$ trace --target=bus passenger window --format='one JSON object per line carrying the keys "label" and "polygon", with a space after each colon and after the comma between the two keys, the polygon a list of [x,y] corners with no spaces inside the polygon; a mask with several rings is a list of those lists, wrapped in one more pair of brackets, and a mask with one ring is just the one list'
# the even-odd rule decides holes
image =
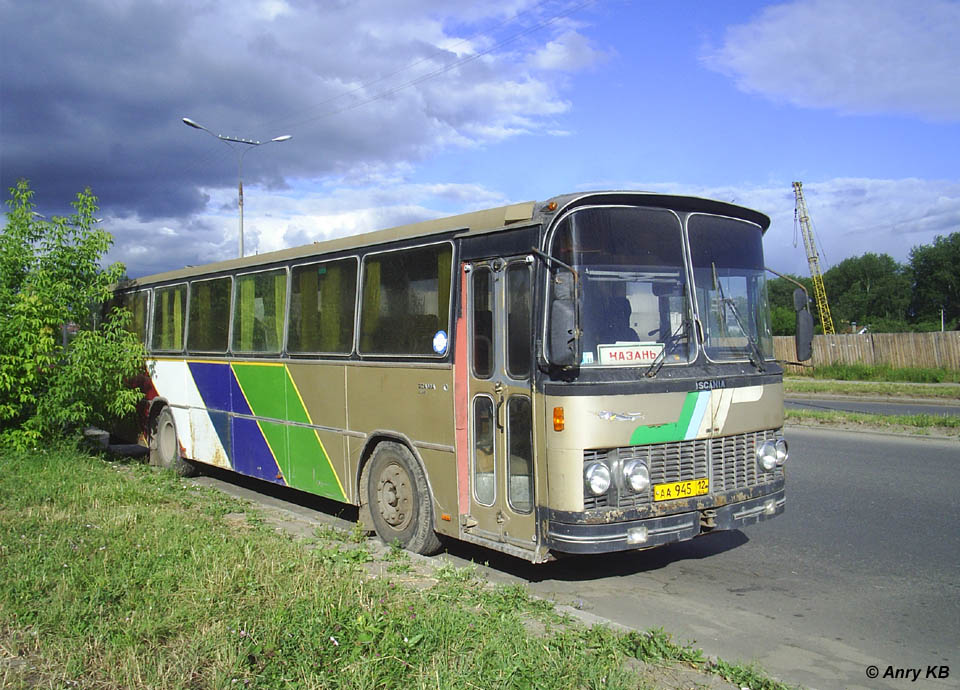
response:
{"label": "bus passenger window", "polygon": [[507,288],[506,292],[507,308],[506,350],[508,375],[516,379],[524,379],[530,376],[531,345],[531,283],[529,266],[524,263],[511,263],[507,269]]}
{"label": "bus passenger window", "polygon": [[492,505],[495,497],[495,490],[494,407],[492,398],[484,396],[479,396],[474,399],[473,437],[474,447],[473,467],[474,473],[474,491],[477,501],[484,505]]}
{"label": "bus passenger window", "polygon": [[489,268],[483,266],[476,269],[473,273],[472,279],[473,285],[472,295],[473,327],[473,352],[472,357],[475,376],[479,378],[488,378],[492,375],[494,350],[493,349],[493,285],[492,274]]}
{"label": "bus passenger window", "polygon": [[286,272],[281,269],[272,271],[242,275],[236,278],[233,320],[233,350],[237,352],[266,354],[280,354],[282,342],[286,291]]}
{"label": "bus passenger window", "polygon": [[190,352],[226,353],[228,344],[231,280],[227,277],[217,279],[191,282],[187,346]]}
{"label": "bus passenger window", "polygon": [[415,355],[446,356],[449,334],[450,283],[452,250],[449,244],[367,255],[364,260],[363,289],[360,322],[360,353],[371,355]]}
{"label": "bus passenger window", "polygon": [[148,306],[149,290],[143,290],[132,293],[119,293],[106,303],[103,313],[105,317],[113,308],[126,308],[132,315],[126,326],[126,330],[136,335],[141,343],[146,343],[148,316]]}
{"label": "bus passenger window", "polygon": [[533,473],[531,407],[530,398],[523,396],[512,396],[507,403],[507,444],[509,456],[508,465],[508,498],[510,506],[518,513],[529,513],[533,508]]}
{"label": "bus passenger window", "polygon": [[357,262],[354,258],[345,260],[298,266],[292,270],[290,316],[288,339],[288,351],[294,353],[318,353],[349,354],[352,350],[356,294]]}
{"label": "bus passenger window", "polygon": [[187,291],[186,284],[181,284],[157,289],[155,293],[153,327],[152,349],[158,351],[179,352],[183,350],[183,337],[184,333]]}

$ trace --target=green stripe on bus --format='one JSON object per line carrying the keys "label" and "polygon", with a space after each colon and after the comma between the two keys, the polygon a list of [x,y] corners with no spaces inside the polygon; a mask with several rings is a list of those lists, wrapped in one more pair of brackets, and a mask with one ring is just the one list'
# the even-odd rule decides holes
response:
{"label": "green stripe on bus", "polygon": [[635,445],[670,442],[684,439],[690,422],[697,404],[698,392],[688,392],[684,401],[679,418],[676,422],[657,425],[637,427],[631,436],[629,443]]}
{"label": "green stripe on bus", "polygon": [[[346,497],[330,460],[315,430],[310,428],[281,423],[261,421],[259,425],[288,486],[345,502]],[[251,410],[255,416],[300,424],[313,424],[285,365],[277,364],[234,364],[233,369],[246,397]]]}

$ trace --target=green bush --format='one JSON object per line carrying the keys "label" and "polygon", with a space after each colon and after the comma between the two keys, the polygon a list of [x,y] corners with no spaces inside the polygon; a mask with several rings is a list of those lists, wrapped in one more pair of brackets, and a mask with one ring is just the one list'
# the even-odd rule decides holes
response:
{"label": "green bush", "polygon": [[[88,189],[76,196],[73,215],[46,219],[34,212],[33,193],[23,179],[11,188],[6,224],[0,235],[0,442],[24,450],[89,424],[105,424],[134,410],[140,392],[127,388],[125,381],[143,372],[145,353],[136,336],[126,329],[130,313],[115,310],[98,323],[99,308],[126,270],[120,263],[101,269],[100,261],[113,242],[110,234],[96,227],[97,200]],[[77,332],[68,345],[66,330]]]}

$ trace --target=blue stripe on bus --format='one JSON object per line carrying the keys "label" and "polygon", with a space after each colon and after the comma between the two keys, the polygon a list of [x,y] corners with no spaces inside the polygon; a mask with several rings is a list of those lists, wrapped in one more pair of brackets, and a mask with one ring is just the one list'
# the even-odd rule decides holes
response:
{"label": "blue stripe on bus", "polygon": [[234,453],[232,461],[235,470],[244,474],[276,483],[284,484],[280,470],[256,420],[233,417],[232,425],[232,436]]}
{"label": "blue stripe on bus", "polygon": [[188,367],[206,408],[210,410],[217,410],[226,412],[231,410],[231,390],[230,381],[233,377],[229,364],[224,363],[198,362],[188,362]]}

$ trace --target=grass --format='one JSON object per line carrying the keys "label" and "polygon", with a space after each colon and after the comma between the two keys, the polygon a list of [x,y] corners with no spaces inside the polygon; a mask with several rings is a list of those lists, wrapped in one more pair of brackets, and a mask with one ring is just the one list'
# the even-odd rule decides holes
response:
{"label": "grass", "polygon": [[953,400],[960,400],[960,385],[945,384],[934,386],[918,385],[914,383],[870,382],[843,381],[811,379],[804,377],[784,377],[784,388],[787,393],[804,393],[817,394],[822,393],[840,395],[919,398]]}
{"label": "grass", "polygon": [[854,364],[835,364],[819,365],[804,370],[805,375],[819,379],[826,379],[852,381],[903,382],[910,383],[960,383],[960,371],[944,368],[927,368],[917,367],[899,368],[886,365],[870,365],[858,363]]}
{"label": "grass", "polygon": [[953,435],[960,435],[960,417],[928,414],[902,415],[889,415],[832,411],[787,409],[784,418],[789,422],[809,422],[834,424],[895,429],[913,429],[928,433],[932,432]]}
{"label": "grass", "polygon": [[550,603],[531,598],[523,586],[489,587],[471,571],[441,564],[425,576],[414,576],[411,557],[393,546],[380,565],[359,530],[319,529],[312,540],[304,544],[273,530],[247,505],[148,467],[114,463],[67,450],[31,454],[0,452],[0,687],[192,688],[368,688],[399,687],[476,688],[636,688],[641,682],[627,662],[680,663],[732,679],[749,678],[750,688],[784,688],[750,667],[706,662],[698,648],[676,642],[662,630],[622,634],[601,626],[587,628],[557,614]]}

